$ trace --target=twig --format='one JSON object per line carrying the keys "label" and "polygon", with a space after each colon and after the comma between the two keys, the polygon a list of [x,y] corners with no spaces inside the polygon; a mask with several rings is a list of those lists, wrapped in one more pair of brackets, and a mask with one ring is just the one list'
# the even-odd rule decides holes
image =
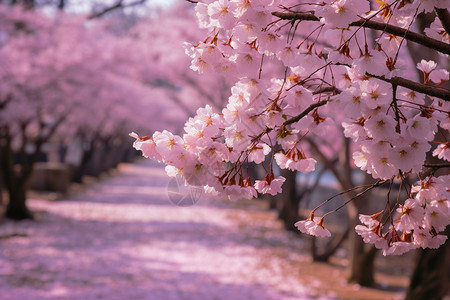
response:
{"label": "twig", "polygon": [[367,188],[361,192],[357,194],[350,199],[345,202],[340,206],[335,209],[324,214],[322,218],[324,218],[328,215],[330,214],[338,211],[344,207],[349,203],[359,197],[368,192],[374,188],[382,185],[385,183],[391,181],[389,180],[383,180],[379,179],[377,182],[371,185]]}
{"label": "twig", "polygon": [[320,101],[311,105],[300,114],[287,120],[282,124],[285,126],[294,123],[298,121],[304,117],[310,112],[316,108],[322,106],[326,104],[330,100],[323,100],[321,101]]}

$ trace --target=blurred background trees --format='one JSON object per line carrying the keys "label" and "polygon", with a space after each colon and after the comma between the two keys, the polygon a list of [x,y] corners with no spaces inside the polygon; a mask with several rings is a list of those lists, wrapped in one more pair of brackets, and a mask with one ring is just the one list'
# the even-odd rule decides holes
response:
{"label": "blurred background trees", "polygon": [[148,132],[164,128],[176,129],[181,127],[182,120],[190,116],[197,106],[205,102],[213,104],[227,90],[226,83],[220,78],[199,79],[195,73],[189,71],[190,60],[184,53],[182,41],[186,39],[199,40],[196,31],[188,31],[196,25],[192,13],[182,7],[173,8],[170,12],[154,10],[149,18],[134,11],[126,14],[119,10],[101,18],[109,7],[92,3],[90,16],[59,12],[64,9],[71,11],[76,5],[67,6],[68,1],[4,1],[0,8],[0,78],[1,82],[0,101],[0,125],[1,167],[4,186],[8,193],[6,217],[16,219],[32,218],[32,214],[26,207],[26,194],[36,163],[40,161],[67,163],[71,170],[71,179],[80,182],[84,174],[97,175],[114,166],[132,151],[128,142],[128,133],[136,129]]}

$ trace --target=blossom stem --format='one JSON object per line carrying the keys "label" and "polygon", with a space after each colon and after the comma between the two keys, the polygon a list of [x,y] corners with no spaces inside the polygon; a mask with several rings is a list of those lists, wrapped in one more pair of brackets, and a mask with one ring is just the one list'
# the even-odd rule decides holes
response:
{"label": "blossom stem", "polygon": [[[371,188],[373,186],[371,185],[361,185],[363,186],[359,186],[351,188],[342,192],[336,194],[324,201],[313,209],[311,213],[312,214],[318,209],[333,199],[337,197],[350,192],[357,189],[365,187]],[[354,198],[350,199],[353,200]],[[358,195],[360,195],[359,193]]]}
{"label": "blossom stem", "polygon": [[[346,205],[360,196],[366,193],[376,187],[380,186],[389,181],[390,180],[378,180],[377,182],[371,185],[363,191],[357,194],[356,195],[345,202],[343,204],[332,211],[330,211],[323,215],[323,218],[330,214],[338,211],[342,208],[346,206]],[[348,192],[347,190],[346,192]]]}

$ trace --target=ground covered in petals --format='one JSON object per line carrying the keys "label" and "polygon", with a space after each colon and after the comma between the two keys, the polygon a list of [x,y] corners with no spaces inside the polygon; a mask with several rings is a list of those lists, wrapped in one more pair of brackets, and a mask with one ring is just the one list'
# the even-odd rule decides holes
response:
{"label": "ground covered in petals", "polygon": [[168,192],[174,192],[162,167],[147,161],[133,164],[123,164],[115,175],[90,185],[83,191],[62,200],[30,199],[29,205],[36,214],[36,221],[16,222],[1,220],[0,229],[0,299],[401,299],[407,278],[389,270],[377,277],[383,289],[367,289],[345,283],[345,259],[333,258],[331,264],[312,264],[307,252],[308,240],[283,230],[273,214],[265,209],[265,203],[259,200],[233,203],[201,196],[195,206],[177,207],[169,201]]}

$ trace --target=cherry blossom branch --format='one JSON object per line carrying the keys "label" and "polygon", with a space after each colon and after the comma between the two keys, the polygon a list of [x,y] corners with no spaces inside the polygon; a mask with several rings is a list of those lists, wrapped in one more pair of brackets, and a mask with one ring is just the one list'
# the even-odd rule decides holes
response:
{"label": "cherry blossom branch", "polygon": [[444,30],[450,35],[450,14],[448,10],[447,9],[443,9],[435,8],[436,13],[443,26]]}
{"label": "cherry blossom branch", "polygon": [[[428,37],[428,36],[413,32],[403,28],[388,24],[364,19],[363,19],[350,23],[349,26],[356,27],[364,27],[372,29],[377,30],[383,31],[393,35],[403,37],[408,40],[422,45],[440,52],[446,54],[450,55],[450,44]],[[320,21],[321,20],[312,13],[294,12],[289,12],[285,13],[281,12],[274,12],[271,14],[281,19],[290,20]]]}
{"label": "cherry blossom branch", "polygon": [[320,101],[311,105],[300,114],[287,120],[283,123],[284,126],[297,122],[304,117],[309,113],[315,109],[326,104],[330,100],[323,100],[321,101]]}
{"label": "cherry blossom branch", "polygon": [[[323,218],[330,214],[338,211],[344,207],[349,203],[359,197],[363,195],[371,190],[384,184],[387,182],[391,181],[389,180],[383,180],[379,179],[377,182],[371,185],[364,190],[354,196],[348,200],[346,201],[340,206],[335,209],[324,214],[322,217]],[[363,187],[365,186],[361,186],[359,187]],[[322,202],[321,206],[323,204]]]}
{"label": "cherry blossom branch", "polygon": [[398,77],[386,78],[383,76],[379,76],[368,73],[365,73],[369,76],[374,78],[379,79],[392,84],[392,85],[396,85],[404,87],[417,92],[442,99],[446,101],[450,101],[450,91],[446,89],[440,87],[422,84],[404,78]]}

